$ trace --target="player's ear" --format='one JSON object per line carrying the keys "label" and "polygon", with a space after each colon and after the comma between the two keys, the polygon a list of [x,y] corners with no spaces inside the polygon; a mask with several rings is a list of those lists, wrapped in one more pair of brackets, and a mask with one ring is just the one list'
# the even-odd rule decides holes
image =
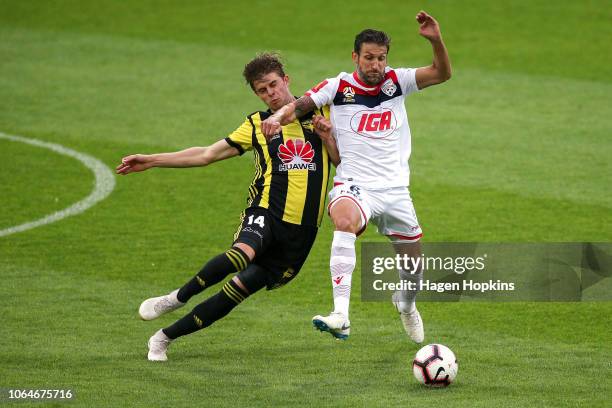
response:
{"label": "player's ear", "polygon": [[290,77],[287,75],[286,74],[283,78],[283,80],[287,86],[290,84]]}
{"label": "player's ear", "polygon": [[359,54],[358,54],[354,51],[352,51],[352,59],[355,64],[359,63],[358,62]]}

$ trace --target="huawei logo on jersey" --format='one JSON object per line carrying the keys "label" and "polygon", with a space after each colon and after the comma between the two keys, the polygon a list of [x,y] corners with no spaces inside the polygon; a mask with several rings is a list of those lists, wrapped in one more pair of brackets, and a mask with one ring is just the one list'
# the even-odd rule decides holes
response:
{"label": "huawei logo on jersey", "polygon": [[313,171],[316,170],[316,164],[312,163],[315,153],[310,142],[305,142],[300,139],[288,139],[285,143],[280,145],[278,149],[278,157],[283,163],[279,165],[279,171],[298,170],[309,170]]}
{"label": "huawei logo on jersey", "polygon": [[387,137],[397,128],[397,122],[395,116],[392,110],[388,109],[384,109],[380,111],[363,110],[355,113],[351,119],[351,129],[356,133],[365,137],[378,139]]}

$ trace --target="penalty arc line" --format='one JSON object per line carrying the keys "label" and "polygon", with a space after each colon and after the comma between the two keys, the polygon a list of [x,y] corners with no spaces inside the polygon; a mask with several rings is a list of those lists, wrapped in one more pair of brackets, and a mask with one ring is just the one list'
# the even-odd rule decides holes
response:
{"label": "penalty arc line", "polygon": [[92,191],[87,197],[64,209],[51,214],[39,219],[8,228],[0,230],[0,237],[1,237],[28,230],[55,222],[70,216],[76,215],[83,212],[108,197],[115,187],[115,177],[111,170],[103,163],[99,160],[86,154],[78,152],[58,144],[28,138],[20,136],[10,135],[0,132],[0,139],[4,139],[15,142],[19,142],[51,150],[59,154],[71,157],[79,161],[89,169],[95,175],[94,187]]}

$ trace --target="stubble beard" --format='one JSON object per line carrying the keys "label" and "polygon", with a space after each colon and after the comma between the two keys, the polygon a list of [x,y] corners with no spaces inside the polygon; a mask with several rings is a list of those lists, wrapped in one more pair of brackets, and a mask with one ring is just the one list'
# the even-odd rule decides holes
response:
{"label": "stubble beard", "polygon": [[365,84],[373,87],[380,83],[383,79],[385,74],[381,73],[376,73],[376,75],[368,75],[362,71],[358,66],[357,69],[360,78]]}

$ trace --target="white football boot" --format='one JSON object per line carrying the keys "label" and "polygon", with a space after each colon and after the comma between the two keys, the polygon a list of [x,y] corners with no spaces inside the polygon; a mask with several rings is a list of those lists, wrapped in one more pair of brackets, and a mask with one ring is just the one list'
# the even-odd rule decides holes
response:
{"label": "white football boot", "polygon": [[178,301],[177,296],[179,289],[176,290],[167,295],[150,298],[142,302],[139,308],[139,315],[141,319],[146,321],[155,319],[164,314],[175,310],[185,305],[185,303]]}
{"label": "white football boot", "polygon": [[419,312],[415,307],[413,311],[409,313],[403,312],[400,307],[400,302],[394,299],[393,302],[398,312],[399,312],[401,321],[408,336],[416,343],[422,343],[424,339],[424,329],[422,320]]}
{"label": "white football boot", "polygon": [[148,350],[148,361],[167,361],[166,353],[169,346],[173,339],[168,338],[160,328],[149,340],[148,343],[149,352]]}
{"label": "white football boot", "polygon": [[318,315],[313,317],[312,321],[315,328],[323,332],[328,332],[335,338],[341,340],[345,340],[349,337],[350,331],[350,322],[342,312],[333,312],[328,316],[324,316]]}

